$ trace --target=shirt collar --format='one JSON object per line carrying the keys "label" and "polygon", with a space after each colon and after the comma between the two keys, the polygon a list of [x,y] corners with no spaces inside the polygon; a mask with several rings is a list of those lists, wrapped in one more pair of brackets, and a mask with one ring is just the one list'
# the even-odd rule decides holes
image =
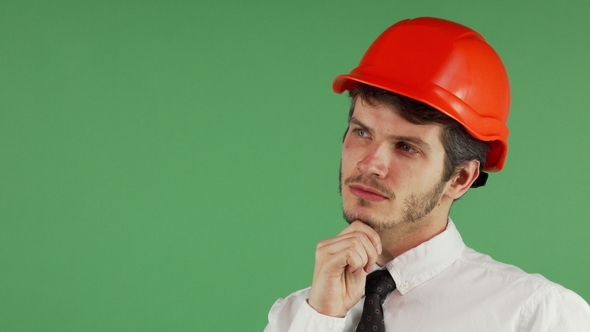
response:
{"label": "shirt collar", "polygon": [[385,266],[392,276],[397,286],[398,291],[403,295],[419,285],[434,277],[448,267],[459,258],[465,247],[465,245],[456,227],[449,217],[446,229],[441,233],[429,240],[407,251],[386,264]]}

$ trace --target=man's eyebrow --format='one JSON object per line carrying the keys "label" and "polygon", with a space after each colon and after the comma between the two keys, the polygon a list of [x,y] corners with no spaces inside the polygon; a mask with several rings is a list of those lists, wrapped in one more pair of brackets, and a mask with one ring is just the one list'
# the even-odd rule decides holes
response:
{"label": "man's eyebrow", "polygon": [[349,121],[349,125],[352,124],[356,125],[365,129],[368,129],[368,126],[367,126],[360,121],[354,117],[351,117]]}
{"label": "man's eyebrow", "polygon": [[[425,141],[418,137],[412,136],[406,136],[392,135],[388,137],[390,140],[400,142],[400,141],[410,143],[415,145],[420,148],[424,150],[430,150],[432,149],[429,143],[425,142]],[[370,133],[371,131],[369,127],[354,117],[351,117],[349,121],[349,125],[352,124],[356,125],[366,130]]]}

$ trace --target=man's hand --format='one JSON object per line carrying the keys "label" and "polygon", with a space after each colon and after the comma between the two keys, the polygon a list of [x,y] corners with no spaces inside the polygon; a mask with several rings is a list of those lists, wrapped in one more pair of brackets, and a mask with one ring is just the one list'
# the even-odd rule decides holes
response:
{"label": "man's hand", "polygon": [[362,296],[365,284],[366,276],[371,270],[382,250],[380,238],[377,232],[367,225],[359,221],[355,221],[334,238],[321,241],[318,245],[316,251],[316,257],[313,280],[308,301],[309,305],[322,314],[335,317],[344,317],[350,308],[356,304]]}

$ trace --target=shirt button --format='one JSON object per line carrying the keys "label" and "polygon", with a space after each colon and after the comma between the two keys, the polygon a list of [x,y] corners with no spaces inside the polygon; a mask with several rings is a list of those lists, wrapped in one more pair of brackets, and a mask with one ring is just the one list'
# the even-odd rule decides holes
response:
{"label": "shirt button", "polygon": [[403,281],[400,287],[403,290],[407,290],[409,286],[409,283],[407,281]]}

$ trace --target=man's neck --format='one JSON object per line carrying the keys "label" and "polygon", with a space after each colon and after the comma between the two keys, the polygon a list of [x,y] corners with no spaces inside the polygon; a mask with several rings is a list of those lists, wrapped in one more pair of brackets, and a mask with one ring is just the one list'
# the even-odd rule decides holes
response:
{"label": "man's neck", "polygon": [[448,213],[440,216],[429,215],[430,218],[413,222],[413,226],[408,228],[403,232],[396,232],[396,229],[383,231],[382,234],[380,233],[383,249],[382,253],[377,260],[378,265],[382,266],[395,258],[429,240],[441,233],[446,229],[448,222]]}

